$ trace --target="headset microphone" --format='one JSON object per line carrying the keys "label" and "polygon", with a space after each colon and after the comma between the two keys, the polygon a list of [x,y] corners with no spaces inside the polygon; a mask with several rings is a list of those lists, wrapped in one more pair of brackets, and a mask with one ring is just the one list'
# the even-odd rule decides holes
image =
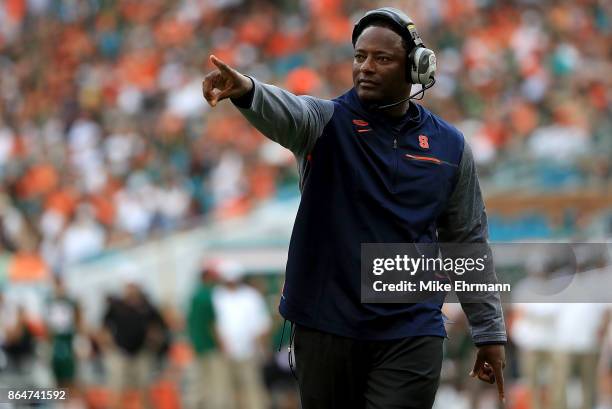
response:
{"label": "headset microphone", "polygon": [[[422,89],[406,98],[394,103],[380,106],[378,105],[372,105],[373,110],[374,109],[381,110],[390,108],[401,104],[409,100],[414,98],[418,100],[422,99],[423,96],[425,91],[426,90],[432,87],[435,83],[435,78],[432,77],[430,82],[422,87]],[[420,94],[422,95],[418,98],[415,98],[415,97]]]}

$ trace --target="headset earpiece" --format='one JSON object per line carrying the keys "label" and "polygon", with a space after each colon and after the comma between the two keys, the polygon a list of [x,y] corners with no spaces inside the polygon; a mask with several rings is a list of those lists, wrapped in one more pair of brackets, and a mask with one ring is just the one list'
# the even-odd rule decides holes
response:
{"label": "headset earpiece", "polygon": [[409,55],[407,62],[407,69],[409,69],[409,73],[408,77],[411,83],[425,85],[431,83],[435,75],[436,67],[436,57],[433,51],[424,47],[415,47]]}

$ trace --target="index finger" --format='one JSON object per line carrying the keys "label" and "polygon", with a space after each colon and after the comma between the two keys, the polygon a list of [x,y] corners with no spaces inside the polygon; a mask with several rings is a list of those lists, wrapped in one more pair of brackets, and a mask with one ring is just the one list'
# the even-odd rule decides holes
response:
{"label": "index finger", "polygon": [[233,73],[233,69],[231,68],[225,63],[224,62],[213,55],[210,56],[210,61],[217,67],[222,71],[226,72],[227,73]]}
{"label": "index finger", "polygon": [[504,381],[503,374],[502,362],[501,361],[495,363],[491,365],[493,368],[499,396],[499,399],[503,402],[505,402]]}

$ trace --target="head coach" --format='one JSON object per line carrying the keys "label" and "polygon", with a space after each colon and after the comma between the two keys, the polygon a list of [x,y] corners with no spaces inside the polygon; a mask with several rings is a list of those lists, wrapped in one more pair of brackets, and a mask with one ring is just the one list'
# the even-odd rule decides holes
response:
{"label": "head coach", "polygon": [[[412,93],[412,84],[421,84],[422,92],[433,85],[436,65],[434,52],[426,48],[410,18],[398,9],[382,8],[367,12],[354,26],[352,40],[354,48],[353,89],[332,100],[296,95],[239,73],[215,57],[209,57],[217,69],[204,76],[203,96],[212,107],[228,97],[248,121],[266,136],[292,151],[297,158],[302,196],[290,241],[285,284],[279,307],[281,316],[295,324],[294,345],[297,375],[303,409],[361,408],[376,409],[431,409],[439,382],[445,333],[440,303],[368,304],[360,302],[360,243],[433,243],[438,242],[487,243],[487,220],[471,150],[458,130],[411,99],[419,93]],[[471,376],[497,385],[502,400],[506,331],[498,293],[478,303],[462,303],[478,351]],[[488,266],[489,274],[495,274],[492,264]]]}

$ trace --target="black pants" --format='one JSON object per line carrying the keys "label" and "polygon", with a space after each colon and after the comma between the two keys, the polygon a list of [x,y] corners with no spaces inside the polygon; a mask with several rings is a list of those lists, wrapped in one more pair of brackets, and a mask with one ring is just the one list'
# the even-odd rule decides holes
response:
{"label": "black pants", "polygon": [[303,409],[431,409],[439,383],[443,351],[443,338],[433,336],[413,337],[389,341],[363,341],[346,338],[304,327],[297,326],[295,330],[294,347],[296,362],[296,370]]}

